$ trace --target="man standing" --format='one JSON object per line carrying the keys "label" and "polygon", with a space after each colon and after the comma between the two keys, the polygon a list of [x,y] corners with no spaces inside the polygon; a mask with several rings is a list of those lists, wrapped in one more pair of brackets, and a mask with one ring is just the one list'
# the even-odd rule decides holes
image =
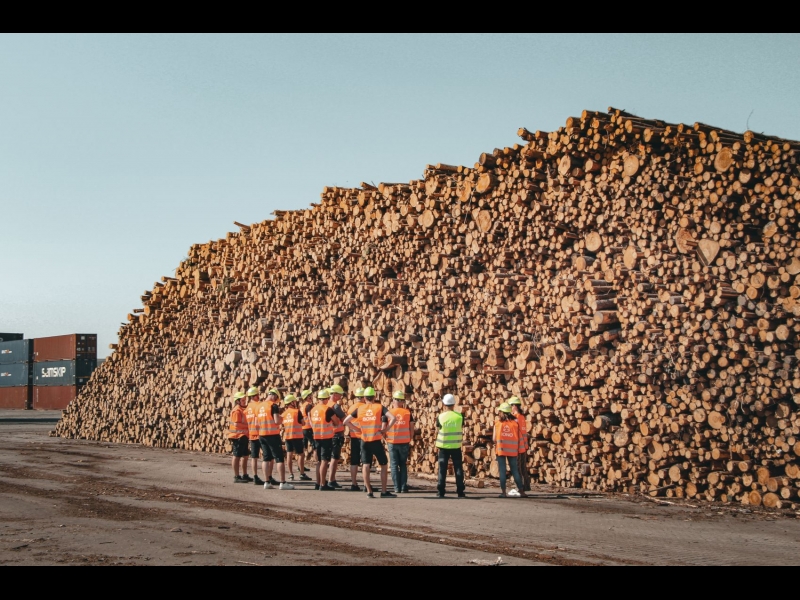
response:
{"label": "man standing", "polygon": [[452,408],[457,404],[453,395],[447,394],[442,401],[444,408],[437,420],[436,425],[439,430],[436,442],[438,450],[438,498],[444,498],[445,494],[448,463],[452,460],[455,473],[457,494],[459,498],[466,497],[463,466],[462,444],[463,440],[463,416]]}
{"label": "man standing", "polygon": [[258,460],[261,455],[261,447],[259,439],[259,434],[257,422],[257,413],[261,405],[258,388],[252,386],[247,392],[248,403],[245,411],[248,427],[248,432],[250,455],[252,469],[254,473],[254,482],[257,487],[265,485],[258,475]]}
{"label": "man standing", "polygon": [[[232,445],[232,466],[235,474],[234,483],[250,483],[252,480],[247,473],[247,458],[249,454],[248,439],[248,427],[245,412],[247,400],[245,392],[237,392],[234,396],[235,405],[231,413],[228,437]],[[240,476],[240,463],[242,466],[243,476]],[[240,460],[244,457],[244,461]]]}
{"label": "man standing", "polygon": [[[389,412],[387,408],[378,403],[368,401],[358,409],[350,413],[345,420],[345,425],[355,426],[360,430],[362,442],[362,474],[369,499],[374,497],[373,490],[370,479],[370,467],[374,456],[381,467],[381,482],[382,490],[380,498],[396,498],[395,494],[388,492],[387,488],[388,476],[388,462],[382,440],[386,431],[393,426],[396,420]],[[375,392],[373,388],[367,388],[364,395],[367,399],[374,398]],[[352,425],[355,420],[358,425]]]}
{"label": "man standing", "polygon": [[391,475],[395,493],[409,493],[408,482],[407,465],[410,449],[410,443],[414,433],[412,413],[406,408],[405,396],[404,392],[398,391],[393,394],[393,408],[389,411],[396,419],[394,426],[387,430],[386,437],[389,452]]}
{"label": "man standing", "polygon": [[527,428],[527,423],[525,415],[522,411],[522,405],[521,401],[518,397],[514,396],[507,401],[519,426],[519,446],[518,469],[523,482],[524,489],[519,491],[525,492],[531,491],[530,482],[530,471],[527,465],[527,458],[529,447]]}
{"label": "man standing", "polygon": [[[357,481],[358,470],[361,465],[361,436],[360,432],[356,431],[354,427],[349,427],[350,447],[350,463],[351,485],[350,491],[361,491]],[[364,389],[360,387],[355,390],[355,404],[349,407],[348,413],[358,410],[363,404]]]}
{"label": "man standing", "polygon": [[305,475],[304,468],[305,459],[303,448],[303,438],[304,436],[302,428],[304,421],[303,417],[297,405],[297,399],[294,395],[290,394],[284,398],[283,403],[284,409],[282,417],[284,441],[289,469],[289,477],[290,481],[294,481],[293,465],[295,455],[298,460],[299,480],[304,481],[309,481],[312,479]]}
{"label": "man standing", "polygon": [[[280,393],[274,388],[269,391],[266,401],[259,408],[257,419],[259,431],[259,440],[262,448],[265,479],[264,489],[272,489],[277,484],[281,490],[293,490],[294,486],[286,482],[283,447],[280,435],[280,426],[281,420],[279,402]],[[272,477],[274,465],[278,466],[278,472],[281,480],[279,484]]]}
{"label": "man standing", "polygon": [[343,422],[346,416],[340,404],[344,391],[340,385],[333,385],[329,390],[331,397],[327,405],[335,411],[335,416],[332,422],[334,427],[334,436],[332,442],[332,459],[329,472],[329,477],[328,486],[339,490],[341,486],[336,480],[337,470],[341,459],[341,455],[344,443],[344,427]]}
{"label": "man standing", "polygon": [[318,402],[310,412],[310,418],[313,430],[317,462],[316,471],[316,481],[315,490],[326,491],[332,491],[336,489],[327,485],[327,474],[332,455],[334,428],[332,421],[335,415],[333,409],[327,406],[327,401],[330,397],[330,393],[326,388],[317,393]]}
{"label": "man standing", "polygon": [[313,453],[314,449],[314,441],[313,430],[310,417],[310,413],[314,406],[313,401],[309,399],[312,394],[312,390],[304,390],[301,394],[301,398],[302,402],[301,407],[301,413],[304,418],[303,423],[303,442],[305,457],[310,458],[314,454],[309,454],[309,449]]}

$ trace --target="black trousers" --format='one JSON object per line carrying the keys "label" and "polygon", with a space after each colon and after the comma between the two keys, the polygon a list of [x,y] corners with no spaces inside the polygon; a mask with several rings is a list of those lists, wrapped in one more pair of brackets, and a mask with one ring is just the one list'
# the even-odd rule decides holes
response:
{"label": "black trousers", "polygon": [[456,480],[456,489],[457,493],[463,493],[465,490],[465,485],[463,465],[463,457],[461,449],[440,449],[438,451],[438,490],[441,495],[445,493],[447,470],[449,461],[452,460],[454,468]]}

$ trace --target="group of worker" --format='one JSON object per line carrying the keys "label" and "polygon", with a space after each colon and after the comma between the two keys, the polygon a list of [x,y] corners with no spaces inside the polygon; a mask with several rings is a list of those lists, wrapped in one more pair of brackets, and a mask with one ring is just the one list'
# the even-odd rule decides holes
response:
{"label": "group of worker", "polygon": [[[315,490],[332,491],[343,488],[336,479],[345,440],[345,430],[349,430],[351,491],[362,491],[356,479],[360,467],[368,498],[375,498],[375,493],[370,476],[373,459],[380,465],[381,498],[394,498],[409,491],[407,464],[414,432],[413,415],[407,407],[404,391],[393,393],[391,409],[376,401],[376,392],[372,387],[355,389],[353,403],[347,411],[342,408],[345,392],[340,385],[317,391],[315,403],[312,390],[304,390],[298,397],[291,393],[282,398],[277,388],[270,389],[263,402],[257,387],[234,394],[235,405],[231,413],[228,437],[232,444],[234,483],[253,483],[266,489],[294,490],[293,481],[312,481],[305,466],[306,452],[312,449],[316,456]],[[494,442],[500,477],[501,497],[516,496],[525,497],[526,484],[520,473],[519,464],[525,465],[528,448],[525,418],[519,398],[513,397],[498,407],[499,415],[494,427]],[[436,422],[438,431],[435,444],[438,451],[438,498],[445,498],[447,470],[451,461],[455,475],[457,497],[466,497],[462,449],[464,424],[462,414],[455,410],[456,398],[450,393],[442,398],[442,411]],[[518,488],[506,494],[507,469],[511,474]],[[262,461],[263,481],[258,474],[258,458]],[[394,493],[388,490],[389,465]],[[248,475],[248,457],[254,476]],[[294,473],[295,459],[298,470],[297,479]],[[388,457],[383,443],[384,439],[388,447]]]}

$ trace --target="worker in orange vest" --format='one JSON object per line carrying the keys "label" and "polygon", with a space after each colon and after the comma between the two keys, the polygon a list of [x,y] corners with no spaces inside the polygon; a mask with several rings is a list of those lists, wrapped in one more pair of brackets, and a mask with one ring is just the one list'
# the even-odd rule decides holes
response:
{"label": "worker in orange vest", "polygon": [[[273,388],[268,393],[266,401],[260,406],[256,418],[259,431],[259,440],[262,448],[265,479],[264,490],[274,489],[277,484],[280,490],[293,490],[294,486],[286,481],[283,446],[280,434],[281,419],[279,402],[280,394],[278,390]],[[281,481],[277,482],[272,476],[273,470],[276,465]]]}
{"label": "worker in orange vest", "polygon": [[[351,484],[350,491],[360,491],[357,479],[358,470],[361,465],[361,436],[360,432],[356,431],[354,427],[348,427],[350,440],[350,464]],[[348,413],[355,411],[363,405],[364,389],[360,387],[355,390],[355,403],[348,408]]]}
{"label": "worker in orange vest", "polygon": [[382,490],[380,498],[396,498],[395,494],[388,492],[388,461],[382,440],[387,430],[394,425],[396,418],[389,412],[387,408],[374,401],[370,402],[369,399],[375,397],[375,390],[368,387],[365,391],[366,403],[358,409],[351,412],[346,418],[344,422],[346,426],[354,427],[360,432],[362,441],[362,475],[364,480],[368,498],[375,498],[370,479],[370,468],[373,458],[376,458],[381,468],[381,482]]}
{"label": "worker in orange vest", "polygon": [[510,470],[518,488],[520,497],[527,497],[518,469],[517,463],[519,454],[519,427],[516,419],[512,414],[512,409],[508,403],[503,403],[499,408],[499,417],[494,424],[494,437],[496,458],[498,465],[501,490],[500,498],[507,498],[506,489],[507,471]]}
{"label": "worker in orange vest", "polygon": [[413,437],[413,418],[411,412],[406,408],[405,395],[403,391],[398,391],[393,394],[393,407],[389,412],[395,419],[394,425],[386,431],[386,439],[389,453],[391,474],[395,493],[409,493],[408,483],[407,464],[410,450],[410,443]]}
{"label": "worker in orange vest", "polygon": [[334,410],[335,416],[333,420],[334,430],[334,437],[332,441],[332,459],[329,471],[329,477],[328,486],[339,490],[341,486],[336,480],[337,471],[340,462],[345,438],[344,433],[345,428],[343,422],[346,416],[340,404],[344,394],[344,389],[339,385],[334,385],[329,388],[330,398],[327,405]]}
{"label": "worker in orange vest", "polygon": [[530,472],[527,465],[527,459],[529,448],[526,417],[522,410],[522,401],[516,396],[514,396],[507,401],[512,410],[512,414],[518,422],[520,445],[519,449],[518,466],[524,487],[523,491],[527,492],[531,490],[530,477]]}
{"label": "worker in orange vest", "polygon": [[247,392],[247,406],[245,410],[245,415],[247,420],[250,451],[251,466],[254,473],[254,482],[257,487],[265,485],[258,475],[258,460],[261,455],[261,449],[257,421],[257,413],[261,403],[259,396],[259,391],[257,387],[251,387]]}
{"label": "worker in orange vest", "polygon": [[318,392],[317,397],[318,402],[314,406],[309,414],[314,434],[314,441],[317,460],[315,490],[324,491],[332,491],[336,489],[327,485],[327,473],[332,457],[334,430],[333,420],[336,412],[327,404],[331,394],[327,388]]}
{"label": "worker in orange vest", "polygon": [[[245,392],[237,392],[234,396],[234,400],[235,404],[230,416],[230,423],[228,437],[232,445],[232,467],[235,475],[234,479],[234,483],[249,483],[253,481],[247,473],[247,458],[249,455],[248,433],[249,431],[245,414],[245,410],[247,403],[247,398]],[[242,467],[243,475],[240,477],[240,466]],[[244,461],[240,460],[244,457]]]}
{"label": "worker in orange vest", "polygon": [[289,470],[289,481],[295,481],[293,470],[294,457],[297,457],[299,474],[298,479],[302,481],[311,481],[311,478],[305,475],[305,461],[303,445],[303,427],[304,419],[297,405],[297,399],[294,395],[290,394],[284,398],[283,403],[284,409],[282,414],[283,436]]}

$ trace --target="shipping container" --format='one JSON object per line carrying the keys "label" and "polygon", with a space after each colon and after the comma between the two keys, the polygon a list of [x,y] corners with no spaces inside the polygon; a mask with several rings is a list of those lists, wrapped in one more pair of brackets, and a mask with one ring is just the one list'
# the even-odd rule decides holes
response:
{"label": "shipping container", "polygon": [[74,360],[82,358],[97,360],[97,334],[73,334],[71,335],[34,339],[34,362],[40,362]]}
{"label": "shipping container", "polygon": [[32,362],[33,356],[33,340],[21,340],[17,341],[0,342],[0,365],[5,364],[28,362]]}
{"label": "shipping container", "polygon": [[0,409],[15,409],[22,410],[31,408],[32,396],[33,387],[29,386],[24,387],[0,388]]}
{"label": "shipping container", "polygon": [[74,361],[63,361],[41,362],[33,363],[33,384],[37,386],[58,387],[79,385],[84,385],[89,379],[96,367],[96,359],[79,359]]}
{"label": "shipping container", "polygon": [[33,410],[64,410],[70,402],[76,398],[81,388],[74,386],[66,386],[62,387],[33,387]]}
{"label": "shipping container", "polygon": [[25,337],[23,334],[7,333],[0,333],[0,342],[15,341],[21,340]]}
{"label": "shipping container", "polygon": [[0,365],[0,388],[23,387],[32,385],[32,363],[16,363],[14,364]]}

